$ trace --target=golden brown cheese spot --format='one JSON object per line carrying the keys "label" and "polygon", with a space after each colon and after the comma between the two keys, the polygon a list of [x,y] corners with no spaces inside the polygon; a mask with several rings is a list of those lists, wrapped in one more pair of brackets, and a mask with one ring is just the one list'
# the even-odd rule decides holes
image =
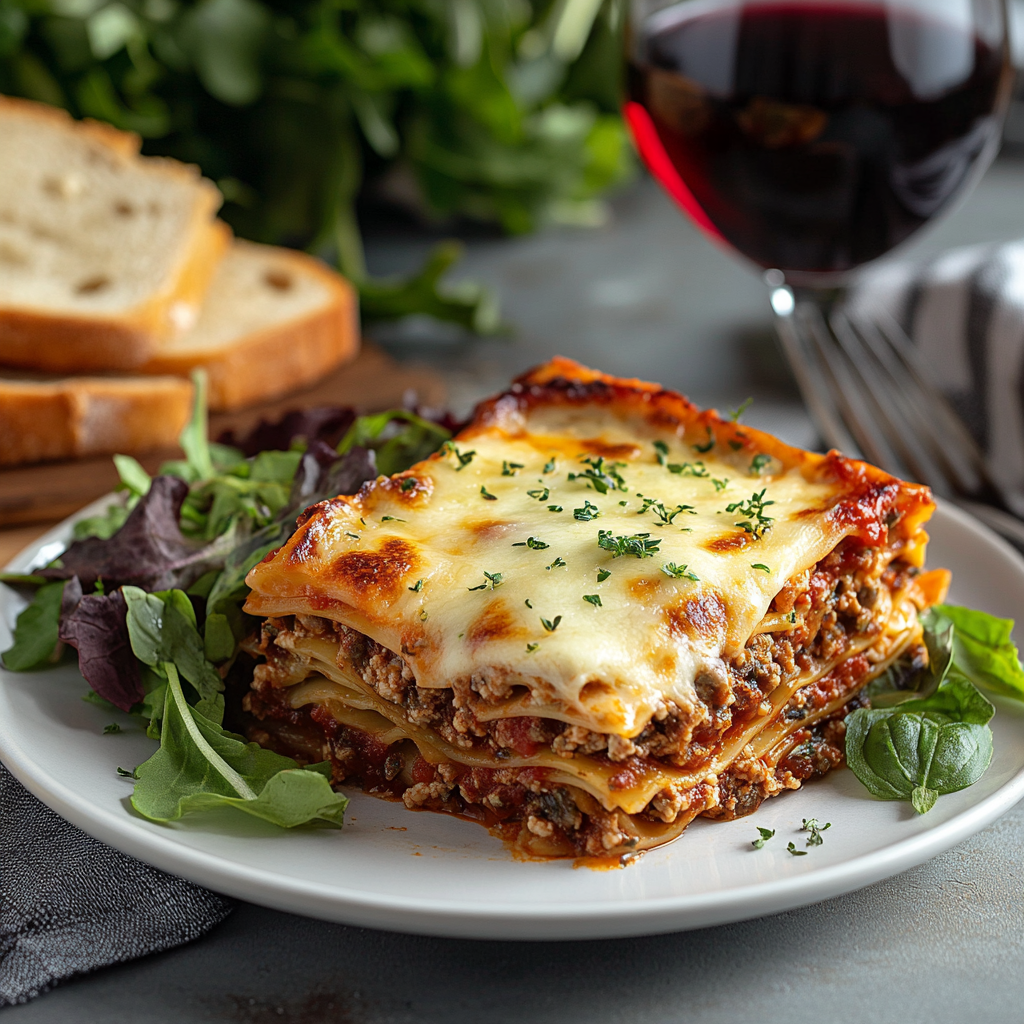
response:
{"label": "golden brown cheese spot", "polygon": [[525,636],[525,630],[517,624],[506,602],[501,598],[494,598],[466,631],[466,642],[475,647],[491,641],[513,639],[518,636]]}
{"label": "golden brown cheese spot", "polygon": [[357,592],[362,597],[374,597],[378,599],[393,599],[399,595],[403,582],[417,567],[420,561],[412,544],[400,538],[387,538],[378,551],[352,551],[340,556],[330,568],[330,575],[342,585]]}
{"label": "golden brown cheese spot", "polygon": [[306,510],[298,520],[298,531],[287,557],[289,563],[295,565],[314,560],[318,557],[322,549],[328,546],[325,539],[337,512],[343,508],[345,503],[341,498],[335,498],[317,504]]}
{"label": "golden brown cheese spot", "polygon": [[743,549],[753,542],[753,536],[744,531],[736,533],[731,533],[711,540],[705,546],[707,550],[717,553],[726,553]]}
{"label": "golden brown cheese spot", "polygon": [[723,644],[726,634],[727,610],[720,596],[713,592],[703,592],[679,605],[671,606],[665,610],[670,632],[677,635],[682,634],[693,640],[700,641],[705,644]]}
{"label": "golden brown cheese spot", "polygon": [[630,581],[629,586],[630,597],[639,602],[649,603],[657,599],[661,589],[661,580],[654,578],[642,577]]}
{"label": "golden brown cheese spot", "polygon": [[640,457],[642,452],[639,446],[629,443],[615,443],[607,442],[599,438],[582,439],[578,444],[582,451],[592,455],[600,456],[609,459],[635,459]]}
{"label": "golden brown cheese spot", "polygon": [[500,520],[484,520],[482,521],[466,523],[465,525],[469,532],[473,534],[477,540],[483,541],[499,539],[517,528],[516,524]]}
{"label": "golden brown cheese spot", "polygon": [[376,490],[379,496],[385,496],[405,507],[410,508],[420,505],[433,494],[434,481],[430,476],[404,473],[396,476],[379,478],[371,484],[365,485],[360,493],[361,497],[371,489]]}

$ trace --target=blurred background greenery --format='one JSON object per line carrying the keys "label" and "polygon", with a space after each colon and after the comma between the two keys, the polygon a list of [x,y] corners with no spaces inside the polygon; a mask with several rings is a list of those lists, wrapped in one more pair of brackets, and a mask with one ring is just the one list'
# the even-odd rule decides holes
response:
{"label": "blurred background greenery", "polygon": [[634,161],[618,114],[622,0],[0,0],[0,91],[44,101],[142,135],[144,152],[197,163],[224,193],[223,217],[243,237],[308,249],[334,262],[360,286],[364,321],[391,319],[411,313],[428,314],[485,334],[499,326],[492,297],[471,283],[445,288],[442,275],[459,256],[458,242],[442,243],[416,276],[400,280],[372,279],[366,273],[358,219],[369,206],[389,203],[441,224],[469,220],[491,223],[510,233],[526,233],[548,222],[597,225],[605,216],[601,195],[630,175]]}

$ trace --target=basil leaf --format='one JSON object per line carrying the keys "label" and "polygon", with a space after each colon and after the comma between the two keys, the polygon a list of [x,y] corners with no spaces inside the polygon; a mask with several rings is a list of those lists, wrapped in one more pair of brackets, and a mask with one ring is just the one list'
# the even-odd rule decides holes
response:
{"label": "basil leaf", "polygon": [[38,588],[31,603],[19,614],[13,633],[13,645],[3,653],[3,665],[13,671],[24,671],[52,664],[58,643],[60,612],[65,580],[46,584]]}
{"label": "basil leaf", "polygon": [[984,774],[992,759],[992,732],[985,724],[952,721],[947,715],[935,711],[913,712],[900,709],[857,710],[846,719],[846,757],[851,770],[873,795],[882,799],[896,800],[913,799],[918,813],[925,813],[935,801],[920,792],[914,800],[915,790],[932,790],[936,795],[954,792],[972,785]]}
{"label": "basil leaf", "polygon": [[311,769],[300,769],[296,762],[229,733],[187,704],[174,664],[166,662],[160,666],[167,678],[159,751],[136,769],[137,784],[131,801],[137,812],[154,821],[173,821],[190,812],[229,806],[287,828],[314,821],[340,825],[348,799],[330,789],[328,765],[318,765]]}
{"label": "basil leaf", "polygon": [[922,621],[928,631],[935,633],[942,631],[950,625],[954,627],[952,669],[977,685],[1020,700],[1024,700],[1024,669],[1021,665],[1017,649],[1012,640],[1013,620],[999,618],[984,612],[953,605],[938,605],[924,613]]}

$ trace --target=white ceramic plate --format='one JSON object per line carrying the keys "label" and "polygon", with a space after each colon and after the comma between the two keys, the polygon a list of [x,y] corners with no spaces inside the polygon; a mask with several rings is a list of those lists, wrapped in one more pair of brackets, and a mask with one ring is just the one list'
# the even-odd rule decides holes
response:
{"label": "white ceramic plate", "polygon": [[[284,910],[359,925],[430,934],[490,938],[557,939],[622,936],[679,930],[753,917],[809,904],[884,879],[933,857],[986,826],[1024,795],[1024,713],[1002,705],[993,722],[996,755],[985,777],[971,789],[942,797],[927,816],[915,816],[908,804],[875,801],[845,769],[764,804],[755,816],[728,823],[695,822],[678,842],[647,854],[629,869],[605,871],[573,868],[568,862],[518,863],[480,826],[355,794],[344,830],[283,831],[231,811],[215,818],[196,816],[172,827],[157,825],[134,815],[128,800],[132,784],[116,774],[116,766],[135,767],[154,749],[132,717],[119,716],[123,734],[101,735],[112,714],[79,699],[86,688],[74,667],[29,674],[0,673],[0,758],[27,788],[62,816],[95,837],[156,866],[231,895]],[[1024,559],[968,516],[945,506],[932,520],[929,564],[954,571],[952,600],[1024,622]],[[785,851],[790,840],[804,850],[804,835],[796,831],[805,816],[833,822],[823,845],[798,858]],[[63,526],[45,536],[11,565],[21,571],[58,552],[69,527]],[[9,629],[22,603],[6,588],[0,588],[0,650],[9,646]],[[756,825],[776,829],[776,838],[758,852],[751,847]]]}

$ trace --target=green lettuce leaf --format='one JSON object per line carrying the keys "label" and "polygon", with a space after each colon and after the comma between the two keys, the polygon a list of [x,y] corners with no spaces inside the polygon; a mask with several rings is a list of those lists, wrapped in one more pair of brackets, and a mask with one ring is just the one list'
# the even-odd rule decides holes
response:
{"label": "green lettuce leaf", "polygon": [[13,645],[3,653],[4,666],[13,671],[24,671],[52,664],[58,647],[58,634],[61,605],[65,581],[57,581],[40,586],[29,605],[19,614],[13,633]]}
{"label": "green lettuce leaf", "polygon": [[921,617],[926,629],[933,633],[942,632],[950,626],[954,627],[951,672],[968,679],[976,685],[1024,701],[1024,675],[1017,649],[1012,640],[1013,620],[1003,619],[984,612],[947,604],[931,608]]}
{"label": "green lettuce leaf", "polygon": [[185,813],[228,806],[287,828],[308,823],[341,825],[348,799],[330,789],[328,764],[302,769],[293,761],[229,733],[187,703],[174,664],[167,662],[161,666],[167,678],[159,751],[135,770],[136,784],[131,803],[138,812],[151,820],[165,822],[180,819]]}

